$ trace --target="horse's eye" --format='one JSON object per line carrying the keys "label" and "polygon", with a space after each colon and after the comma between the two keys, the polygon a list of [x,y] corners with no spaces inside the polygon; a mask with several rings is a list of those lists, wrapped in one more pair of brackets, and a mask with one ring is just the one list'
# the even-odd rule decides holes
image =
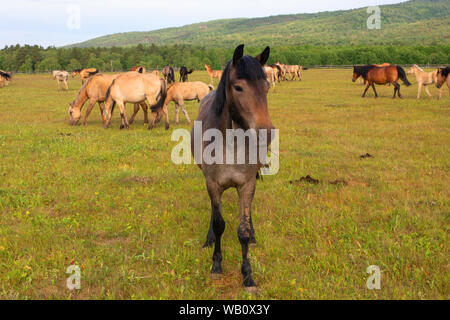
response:
{"label": "horse's eye", "polygon": [[243,91],[242,87],[241,87],[237,85],[233,87],[235,88],[234,89],[239,92],[242,92]]}

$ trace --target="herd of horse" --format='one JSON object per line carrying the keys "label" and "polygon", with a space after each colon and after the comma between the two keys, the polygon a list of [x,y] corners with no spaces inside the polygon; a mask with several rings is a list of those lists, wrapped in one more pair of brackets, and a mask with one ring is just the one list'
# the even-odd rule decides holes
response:
{"label": "herd of horse", "polygon": [[[199,81],[189,82],[187,77],[195,71],[184,66],[180,70],[180,82],[175,82],[174,68],[167,66],[163,69],[161,78],[158,70],[148,73],[143,65],[134,67],[128,72],[116,75],[104,74],[95,68],[73,70],[72,77],[80,75],[82,85],[75,98],[69,105],[69,117],[71,126],[77,124],[81,118],[83,106],[88,99],[89,104],[81,123],[85,125],[94,106],[98,103],[105,128],[110,126],[114,107],[118,106],[121,118],[120,128],[128,128],[141,108],[144,113],[144,122],[150,130],[165,116],[165,128],[169,129],[168,103],[175,102],[176,121],[178,124],[180,107],[187,121],[191,122],[184,101],[196,100],[200,103],[197,121],[202,124],[200,128],[193,127],[191,133],[191,142],[198,136],[197,130],[206,131],[212,129],[222,133],[224,157],[228,151],[227,130],[254,130],[258,141],[267,135],[263,140],[268,148],[273,138],[270,131],[274,128],[268,110],[267,96],[271,87],[283,80],[291,81],[302,80],[301,71],[307,69],[300,66],[277,63],[267,66],[270,53],[269,46],[256,57],[244,55],[244,45],[240,45],[235,50],[232,58],[222,70],[213,70],[208,64],[204,65],[210,79],[210,85]],[[191,143],[191,151],[205,178],[207,190],[211,203],[211,214],[210,225],[204,246],[214,246],[211,273],[215,275],[223,273],[222,262],[221,239],[225,229],[225,221],[222,214],[222,195],[228,188],[236,188],[239,198],[240,221],[237,232],[238,239],[241,245],[242,257],[241,271],[245,288],[252,293],[256,288],[248,256],[249,245],[256,242],[252,220],[251,207],[259,171],[266,163],[259,153],[257,162],[253,164],[247,161],[243,164],[212,164],[203,160],[203,151],[210,146],[211,141],[201,141],[200,151]],[[378,95],[374,85],[391,84],[394,88],[394,97],[401,97],[399,79],[407,86],[411,85],[403,68],[388,63],[381,65],[371,65],[357,66],[353,68],[353,83],[361,77],[366,85],[363,98],[371,86],[376,98]],[[418,85],[418,99],[423,85],[427,94],[431,96],[427,86],[434,84],[440,89],[439,98],[442,94],[442,86],[446,83],[450,92],[450,67],[442,68],[430,73],[425,72],[415,64],[407,73],[415,75]],[[61,83],[68,89],[67,82],[70,74],[65,71],[53,71],[53,77],[58,83],[58,91]],[[11,74],[0,70],[0,86],[4,86],[11,78]],[[125,110],[125,103],[133,103],[135,112],[128,121]],[[245,159],[250,159],[251,147],[246,145],[244,149]],[[217,91],[213,85],[214,79],[218,80]],[[148,115],[149,107],[152,113],[151,122]],[[237,154],[237,149],[233,149],[233,154]]]}

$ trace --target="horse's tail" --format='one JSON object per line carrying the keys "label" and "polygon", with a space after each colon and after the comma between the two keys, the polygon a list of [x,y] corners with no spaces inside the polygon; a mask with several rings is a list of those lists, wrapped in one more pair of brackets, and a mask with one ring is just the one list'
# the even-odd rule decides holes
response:
{"label": "horse's tail", "polygon": [[410,86],[411,84],[408,80],[405,72],[403,68],[399,66],[397,66],[398,76],[403,82],[406,86]]}
{"label": "horse's tail", "polygon": [[9,81],[11,78],[12,77],[10,73],[6,72],[0,71],[0,76],[5,78],[5,79]]}
{"label": "horse's tail", "polygon": [[160,79],[161,87],[160,93],[160,97],[156,104],[155,104],[150,107],[152,111],[152,112],[157,110],[163,107],[164,105],[167,94],[167,87],[166,83],[164,79]]}
{"label": "horse's tail", "polygon": [[172,67],[171,66],[169,70],[168,81],[170,83],[175,82],[175,78],[174,71]]}
{"label": "horse's tail", "polygon": [[106,94],[105,102],[105,106],[109,104],[107,103],[112,101],[110,100],[113,100],[112,102],[111,113],[110,115],[111,117],[114,110],[115,106],[116,103],[111,96],[111,89],[115,82],[115,79],[114,79],[111,84],[108,88]]}
{"label": "horse's tail", "polygon": [[208,88],[211,90],[209,91],[214,91],[214,87],[212,85],[208,85]]}
{"label": "horse's tail", "polygon": [[303,70],[308,70],[310,68],[307,67],[303,67]]}
{"label": "horse's tail", "polygon": [[190,69],[188,72],[188,74],[190,74],[194,72],[194,69]]}

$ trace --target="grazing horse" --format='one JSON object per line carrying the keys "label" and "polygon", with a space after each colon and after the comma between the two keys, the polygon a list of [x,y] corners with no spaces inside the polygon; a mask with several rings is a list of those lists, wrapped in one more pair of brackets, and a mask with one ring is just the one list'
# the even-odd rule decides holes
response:
{"label": "grazing horse", "polygon": [[0,70],[0,87],[3,87],[9,84],[9,82],[11,79],[12,78],[11,73]]}
{"label": "grazing horse", "polygon": [[130,71],[134,71],[140,73],[146,73],[146,70],[144,66],[135,66],[131,68]]}
{"label": "grazing horse", "polygon": [[180,82],[184,82],[188,81],[188,74],[190,74],[194,72],[194,69],[188,70],[186,66],[182,66],[180,70]]}
{"label": "grazing horse", "polygon": [[[450,79],[449,75],[450,71],[450,67],[445,67],[447,68],[439,68],[437,71],[437,76],[436,87],[440,89],[441,89],[445,81],[446,83],[450,93]],[[440,100],[441,96],[441,94],[439,97]]]}
{"label": "grazing horse", "polygon": [[[240,208],[240,224],[237,232],[239,241],[241,245],[243,262],[241,268],[245,288],[249,291],[254,291],[256,287],[251,275],[251,268],[248,256],[249,243],[254,242],[254,232],[251,215],[251,204],[254,196],[256,185],[256,176],[264,161],[259,158],[255,165],[250,163],[249,158],[255,156],[250,150],[250,146],[237,146],[246,158],[245,164],[228,164],[212,163],[208,160],[204,161],[203,150],[211,148],[211,142],[201,138],[199,142],[197,137],[202,136],[202,132],[209,130],[220,133],[223,137],[219,143],[223,148],[223,160],[229,153],[236,155],[236,148],[233,137],[232,141],[227,141],[226,132],[235,129],[249,130],[255,132],[257,136],[263,133],[262,129],[270,130],[274,128],[269,115],[267,103],[267,96],[270,86],[263,68],[269,57],[270,51],[268,46],[258,57],[243,56],[244,44],[236,48],[232,59],[225,68],[217,90],[208,95],[201,103],[197,121],[201,122],[201,126],[195,125],[191,132],[191,150],[197,164],[205,176],[207,189],[211,202],[212,211],[210,225],[205,246],[215,244],[213,256],[213,263],[211,273],[215,275],[222,273],[222,265],[221,238],[225,228],[225,222],[222,216],[221,198],[224,191],[232,187],[236,188],[239,196]],[[270,144],[271,138],[269,138],[266,146]],[[231,144],[235,147],[227,148]]]}
{"label": "grazing horse", "polygon": [[[114,79],[118,77],[117,75],[96,74],[86,81],[77,94],[73,102],[69,104],[69,114],[70,118],[69,123],[72,125],[76,125],[81,117],[81,111],[86,101],[89,100],[89,105],[81,124],[86,125],[87,119],[96,103],[99,103],[100,112],[104,120],[104,111],[107,91]],[[131,124],[139,110],[139,105],[141,106],[144,112],[144,124],[148,123],[148,105],[144,102],[134,105],[134,113],[129,122]]]}
{"label": "grazing horse", "polygon": [[223,72],[220,70],[212,70],[211,66],[207,64],[204,64],[204,66],[206,69],[209,75],[210,79],[210,85],[213,85],[213,79],[216,78],[217,78],[220,83],[220,80]]}
{"label": "grazing horse", "polygon": [[100,71],[96,68],[88,68],[86,69],[79,69],[73,70],[72,74],[72,78],[73,78],[78,74],[79,74],[83,85],[87,79],[93,75],[98,73]]}
{"label": "grazing horse", "polygon": [[[111,85],[108,89],[106,95],[106,99],[104,123],[105,128],[109,127],[111,120],[112,112],[116,103],[119,107],[122,121],[120,128],[129,128],[129,123],[125,111],[125,103],[130,102],[128,103],[140,104],[146,100],[154,108],[164,103],[166,97],[167,89],[165,80],[153,74],[143,74],[135,72],[129,72],[120,75],[113,80]],[[167,111],[166,114],[166,129],[168,129],[169,124]],[[158,97],[159,97],[159,101],[157,102]]]}
{"label": "grazing horse", "polygon": [[214,89],[212,85],[206,85],[205,83],[197,81],[198,82],[182,82],[176,83],[170,87],[167,91],[167,95],[163,106],[160,106],[165,112],[161,112],[161,110],[152,109],[152,114],[153,118],[150,127],[153,128],[154,124],[160,121],[161,117],[168,109],[167,107],[169,103],[173,101],[175,103],[176,121],[177,125],[179,121],[179,111],[180,106],[188,122],[191,123],[189,116],[185,107],[184,101],[189,101],[196,100],[200,102]]}
{"label": "grazing horse", "polygon": [[58,89],[59,91],[60,89],[60,84],[62,83],[65,85],[65,89],[68,90],[68,83],[69,73],[66,71],[65,71],[56,70],[52,72],[53,78],[57,81]]}
{"label": "grazing horse", "polygon": [[394,94],[393,98],[395,98],[397,93],[399,98],[402,98],[400,91],[400,86],[397,81],[401,79],[406,86],[410,86],[411,84],[408,80],[404,69],[399,66],[393,66],[379,67],[372,65],[366,65],[362,66],[354,66],[353,75],[352,81],[354,82],[361,76],[367,82],[367,86],[362,96],[365,97],[367,90],[371,85],[377,99],[378,95],[375,88],[375,84],[382,85],[390,83],[394,85]]}
{"label": "grazing horse", "polygon": [[174,72],[173,68],[170,66],[165,66],[162,71],[164,78],[167,82],[169,85],[173,83],[175,83],[175,79]]}
{"label": "grazing horse", "polygon": [[[425,91],[430,98],[432,98],[432,95],[431,95],[427,86],[432,84],[436,84],[437,82],[437,71],[435,71],[428,73],[426,72],[422,69],[416,64],[414,64],[407,73],[408,74],[413,74],[415,75],[418,86],[418,90],[417,99],[420,99],[422,87],[423,86],[425,87]],[[439,100],[442,94],[442,90],[440,88],[438,98]]]}

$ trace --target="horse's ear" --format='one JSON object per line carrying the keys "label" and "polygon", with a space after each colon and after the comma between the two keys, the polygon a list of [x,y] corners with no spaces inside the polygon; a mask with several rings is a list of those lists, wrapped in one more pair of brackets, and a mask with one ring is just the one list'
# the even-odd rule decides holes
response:
{"label": "horse's ear", "polygon": [[244,50],[244,44],[241,44],[235,49],[233,57],[233,64],[236,65],[240,60],[243,56]]}
{"label": "horse's ear", "polygon": [[270,48],[268,45],[261,54],[256,57],[256,58],[260,63],[260,64],[264,66],[268,60],[270,53]]}

